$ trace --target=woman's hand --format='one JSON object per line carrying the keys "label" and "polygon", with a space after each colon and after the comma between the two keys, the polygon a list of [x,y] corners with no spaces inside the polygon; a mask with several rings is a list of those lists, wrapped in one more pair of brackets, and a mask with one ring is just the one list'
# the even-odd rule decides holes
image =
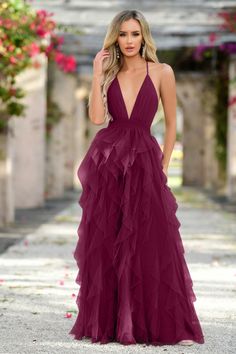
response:
{"label": "woman's hand", "polygon": [[102,48],[96,55],[93,61],[93,70],[94,76],[99,77],[101,77],[103,74],[103,60],[108,57],[110,56],[110,54],[108,49],[104,49]]}
{"label": "woman's hand", "polygon": [[93,77],[92,81],[91,92],[89,108],[89,117],[91,121],[95,124],[102,124],[105,122],[104,111],[104,102],[103,100],[101,87],[103,76],[103,60],[108,57],[109,57],[110,54],[108,50],[103,48],[103,49],[98,52],[95,57],[93,63]]}

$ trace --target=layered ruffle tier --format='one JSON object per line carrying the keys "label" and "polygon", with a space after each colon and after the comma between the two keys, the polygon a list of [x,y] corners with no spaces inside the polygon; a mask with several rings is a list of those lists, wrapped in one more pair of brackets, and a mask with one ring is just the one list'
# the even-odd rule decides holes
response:
{"label": "layered ruffle tier", "polygon": [[167,178],[162,167],[163,153],[157,141],[148,130],[137,124],[133,126],[125,122],[117,127],[115,123],[97,133],[78,169],[78,177],[83,187],[79,202],[83,212],[78,229],[78,241],[73,254],[79,269],[76,281],[80,287],[76,301],[79,311],[75,322],[70,332],[76,339],[89,338],[94,342],[108,343],[114,341],[124,344],[144,343],[157,345],[174,344],[183,339],[191,339],[199,343],[205,342],[193,303],[196,299],[192,288],[193,284],[184,256],[184,249],[179,231],[180,223],[176,215],[178,204],[167,182]]}

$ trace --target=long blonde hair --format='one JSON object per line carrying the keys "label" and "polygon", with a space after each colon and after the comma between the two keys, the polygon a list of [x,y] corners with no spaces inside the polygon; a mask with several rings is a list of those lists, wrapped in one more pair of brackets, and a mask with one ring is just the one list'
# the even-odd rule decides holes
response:
{"label": "long blonde hair", "polygon": [[[125,10],[120,12],[114,17],[109,26],[104,40],[103,47],[104,49],[108,49],[110,54],[109,58],[104,59],[103,66],[103,79],[101,84],[102,90],[102,95],[104,104],[105,116],[105,120],[111,120],[112,118],[108,111],[107,100],[107,90],[109,86],[113,79],[119,71],[123,64],[123,56],[121,52],[119,61],[116,56],[116,44],[120,29],[121,23],[130,19],[134,19],[138,21],[140,25],[143,38],[145,46],[144,47],[145,49],[143,55],[146,61],[159,62],[156,53],[156,46],[151,34],[150,30],[149,25],[142,13],[136,10]],[[90,102],[91,93],[90,92],[89,101],[88,105]]]}

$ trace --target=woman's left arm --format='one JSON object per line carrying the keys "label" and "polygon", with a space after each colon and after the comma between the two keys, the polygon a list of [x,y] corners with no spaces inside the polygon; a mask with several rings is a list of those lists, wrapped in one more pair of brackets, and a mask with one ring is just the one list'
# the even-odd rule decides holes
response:
{"label": "woman's left arm", "polygon": [[167,171],[169,164],[172,152],[175,144],[176,138],[176,107],[177,103],[176,94],[176,87],[175,76],[172,68],[169,64],[163,63],[163,67],[161,72],[160,85],[160,94],[165,116],[165,132],[163,150],[163,154],[164,156],[162,162],[163,170],[167,176]]}

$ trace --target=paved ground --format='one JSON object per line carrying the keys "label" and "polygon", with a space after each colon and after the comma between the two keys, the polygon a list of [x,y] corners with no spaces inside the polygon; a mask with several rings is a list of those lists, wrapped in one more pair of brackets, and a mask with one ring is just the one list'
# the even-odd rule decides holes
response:
{"label": "paved ground", "polygon": [[[79,222],[80,210],[77,202],[78,192],[68,192],[65,199],[48,202],[45,207],[26,211],[18,211],[16,224],[6,232],[0,233],[0,242],[2,246],[0,260],[0,354],[69,353],[144,353],[204,353],[223,354],[236,352],[236,286],[236,214],[227,212],[223,208],[190,188],[185,188],[175,192],[179,206],[177,214],[181,223],[180,229],[186,252],[186,257],[194,283],[194,289],[197,296],[196,308],[205,334],[206,343],[202,345],[197,344],[188,348],[177,346],[167,346],[159,347],[140,345],[123,346],[117,343],[107,344],[103,346],[99,344],[91,344],[89,340],[75,341],[68,333],[75,319],[76,313],[75,295],[79,288],[75,282],[77,270],[72,254],[77,240],[77,227]],[[65,317],[70,313],[72,317]]]}

